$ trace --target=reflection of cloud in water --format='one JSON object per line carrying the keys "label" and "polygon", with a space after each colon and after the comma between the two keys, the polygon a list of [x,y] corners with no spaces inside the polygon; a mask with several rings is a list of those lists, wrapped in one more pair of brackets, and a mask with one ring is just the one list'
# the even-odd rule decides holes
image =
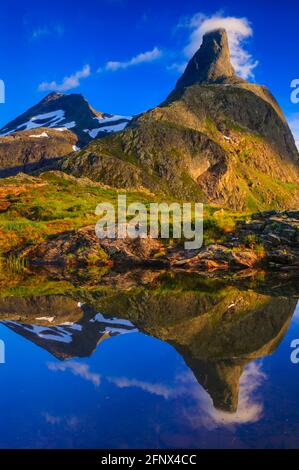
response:
{"label": "reflection of cloud in water", "polygon": [[192,373],[188,372],[177,376],[173,387],[158,383],[151,383],[134,379],[111,377],[108,380],[119,388],[128,388],[135,387],[152,394],[163,397],[166,400],[175,399],[181,397],[191,397],[195,402],[191,405],[182,404],[182,412],[193,428],[204,427],[210,429],[221,427],[226,427],[257,422],[261,419],[263,412],[263,404],[259,402],[255,394],[267,376],[262,371],[262,362],[250,364],[246,367],[241,379],[238,406],[236,413],[230,413],[219,410],[214,407],[211,399],[206,391],[196,382]]}
{"label": "reflection of cloud in water", "polygon": [[59,363],[48,363],[49,370],[54,371],[60,371],[62,372],[69,371],[73,374],[93,383],[97,388],[101,382],[101,376],[96,373],[90,372],[88,364],[76,363],[78,362],[73,362]]}
{"label": "reflection of cloud in water", "polygon": [[53,425],[57,425],[61,423],[61,418],[60,416],[56,416],[51,414],[47,412],[43,412],[42,415],[47,423]]}
{"label": "reflection of cloud in water", "polygon": [[119,388],[121,389],[126,388],[131,388],[135,387],[152,394],[160,396],[166,399],[173,397],[174,391],[169,387],[165,385],[157,383],[152,383],[139,380],[135,379],[130,379],[123,377],[118,378],[116,377],[111,377],[107,379]]}
{"label": "reflection of cloud in water", "polygon": [[46,423],[54,426],[63,424],[64,425],[68,428],[72,430],[76,430],[80,425],[80,419],[76,416],[66,416],[68,417],[62,416],[57,416],[47,412],[43,412],[42,415],[46,422]]}
{"label": "reflection of cloud in water", "polygon": [[[207,408],[203,408],[206,416],[205,424],[209,427],[228,426],[233,425],[253,423],[258,421],[261,419],[263,412],[263,404],[258,402],[255,394],[258,389],[266,378],[266,376],[261,369],[262,364],[252,363],[246,367],[241,379],[237,412],[233,413],[225,412],[214,408],[210,399]],[[207,400],[207,394],[205,394]]]}

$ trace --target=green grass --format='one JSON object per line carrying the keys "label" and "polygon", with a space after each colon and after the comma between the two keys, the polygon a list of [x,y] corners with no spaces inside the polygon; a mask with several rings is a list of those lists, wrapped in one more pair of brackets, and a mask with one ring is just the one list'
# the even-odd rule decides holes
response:
{"label": "green grass", "polygon": [[[3,255],[11,252],[15,253],[20,249],[30,245],[43,242],[65,232],[97,223],[98,217],[95,213],[95,207],[102,202],[112,203],[117,209],[117,199],[119,194],[124,192],[108,188],[85,179],[77,180],[62,173],[54,172],[43,173],[40,177],[21,180],[14,178],[3,179],[0,183],[0,191],[6,193],[6,198],[11,204],[7,211],[0,213],[0,249]],[[205,206],[205,243],[219,242],[224,239],[227,232],[233,229],[236,221],[241,215],[230,211],[220,211],[210,206]],[[126,191],[127,204],[134,202],[143,202],[149,210],[150,202],[162,202],[145,192]],[[172,226],[170,222],[170,239],[172,236]],[[19,194],[17,189],[22,186],[23,190]],[[168,203],[175,202],[169,199]],[[183,243],[183,239],[178,241]],[[165,240],[166,244],[170,240]]]}
{"label": "green grass", "polygon": [[[102,202],[108,202],[116,205],[119,192],[87,181],[77,181],[64,175],[50,172],[42,175],[34,180],[36,184],[23,181],[22,185],[26,189],[18,195],[13,194],[21,184],[19,180],[10,178],[0,181],[0,191],[7,193],[6,198],[11,204],[7,211],[0,213],[0,250],[4,254],[33,243],[41,242],[66,231],[73,230],[96,223],[98,216],[94,214],[96,206]],[[135,191],[133,192],[126,192],[128,204],[138,200],[148,204],[155,199],[145,193]]]}

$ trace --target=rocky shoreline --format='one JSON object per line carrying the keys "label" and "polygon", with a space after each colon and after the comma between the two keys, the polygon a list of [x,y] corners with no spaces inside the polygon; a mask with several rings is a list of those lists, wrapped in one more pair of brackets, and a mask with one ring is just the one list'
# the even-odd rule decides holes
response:
{"label": "rocky shoreline", "polygon": [[196,251],[185,251],[180,246],[163,244],[161,240],[145,239],[127,239],[99,240],[96,236],[93,225],[74,231],[70,231],[48,241],[22,250],[18,255],[30,264],[54,264],[66,266],[81,266],[104,265],[118,267],[147,266],[200,271],[213,270],[235,270],[253,268],[293,271],[299,269],[299,211],[270,211],[253,215],[249,220],[237,223],[236,230],[227,235],[227,240],[223,243],[206,246]]}

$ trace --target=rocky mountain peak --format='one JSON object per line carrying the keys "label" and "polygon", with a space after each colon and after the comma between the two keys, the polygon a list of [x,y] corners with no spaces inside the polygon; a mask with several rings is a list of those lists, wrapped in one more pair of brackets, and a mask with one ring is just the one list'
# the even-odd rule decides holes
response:
{"label": "rocky mountain peak", "polygon": [[45,103],[53,100],[56,100],[62,97],[63,96],[65,96],[61,93],[57,92],[52,92],[50,93],[41,101]]}
{"label": "rocky mountain peak", "polygon": [[176,90],[181,89],[196,83],[222,83],[227,79],[236,78],[235,71],[231,63],[230,52],[227,33],[225,29],[219,29],[209,32],[204,35],[202,45],[189,62],[184,73],[177,83]]}
{"label": "rocky mountain peak", "polygon": [[131,116],[114,115],[97,111],[91,106],[83,95],[78,93],[66,94],[56,92],[52,92],[42,99],[41,101],[7,124],[0,130],[0,138],[17,132],[30,130],[38,128],[47,128],[65,130],[69,130],[77,136],[79,145],[81,147],[89,143],[92,139],[102,137],[110,133],[123,130],[131,120]]}

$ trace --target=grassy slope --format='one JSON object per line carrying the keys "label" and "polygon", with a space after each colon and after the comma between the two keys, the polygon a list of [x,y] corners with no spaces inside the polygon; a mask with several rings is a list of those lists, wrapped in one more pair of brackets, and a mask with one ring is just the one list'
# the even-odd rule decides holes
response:
{"label": "grassy slope", "polygon": [[[97,204],[104,201],[113,203],[117,201],[118,192],[87,180],[78,180],[59,173],[50,172],[38,177],[19,177],[0,180],[0,195],[2,204],[10,203],[9,207],[0,214],[0,249],[3,254],[20,247],[41,242],[56,235],[96,223],[98,217],[94,214]],[[137,200],[141,200],[147,203],[153,199],[150,195],[136,192],[127,192],[127,199],[129,203]]]}
{"label": "grassy slope", "polygon": [[[94,214],[97,204],[104,202],[110,202],[116,206],[118,195],[124,191],[109,188],[84,178],[78,179],[59,172],[47,172],[38,177],[22,175],[15,178],[0,179],[0,252],[4,255],[33,244],[40,243],[55,236],[68,231],[95,224],[99,217]],[[219,210],[211,206],[205,206],[205,239],[206,243],[223,240],[226,232],[233,229],[236,221],[244,215],[229,211]],[[126,191],[128,205],[135,201],[142,202],[147,206],[152,202],[159,202],[158,198],[146,192]]]}

